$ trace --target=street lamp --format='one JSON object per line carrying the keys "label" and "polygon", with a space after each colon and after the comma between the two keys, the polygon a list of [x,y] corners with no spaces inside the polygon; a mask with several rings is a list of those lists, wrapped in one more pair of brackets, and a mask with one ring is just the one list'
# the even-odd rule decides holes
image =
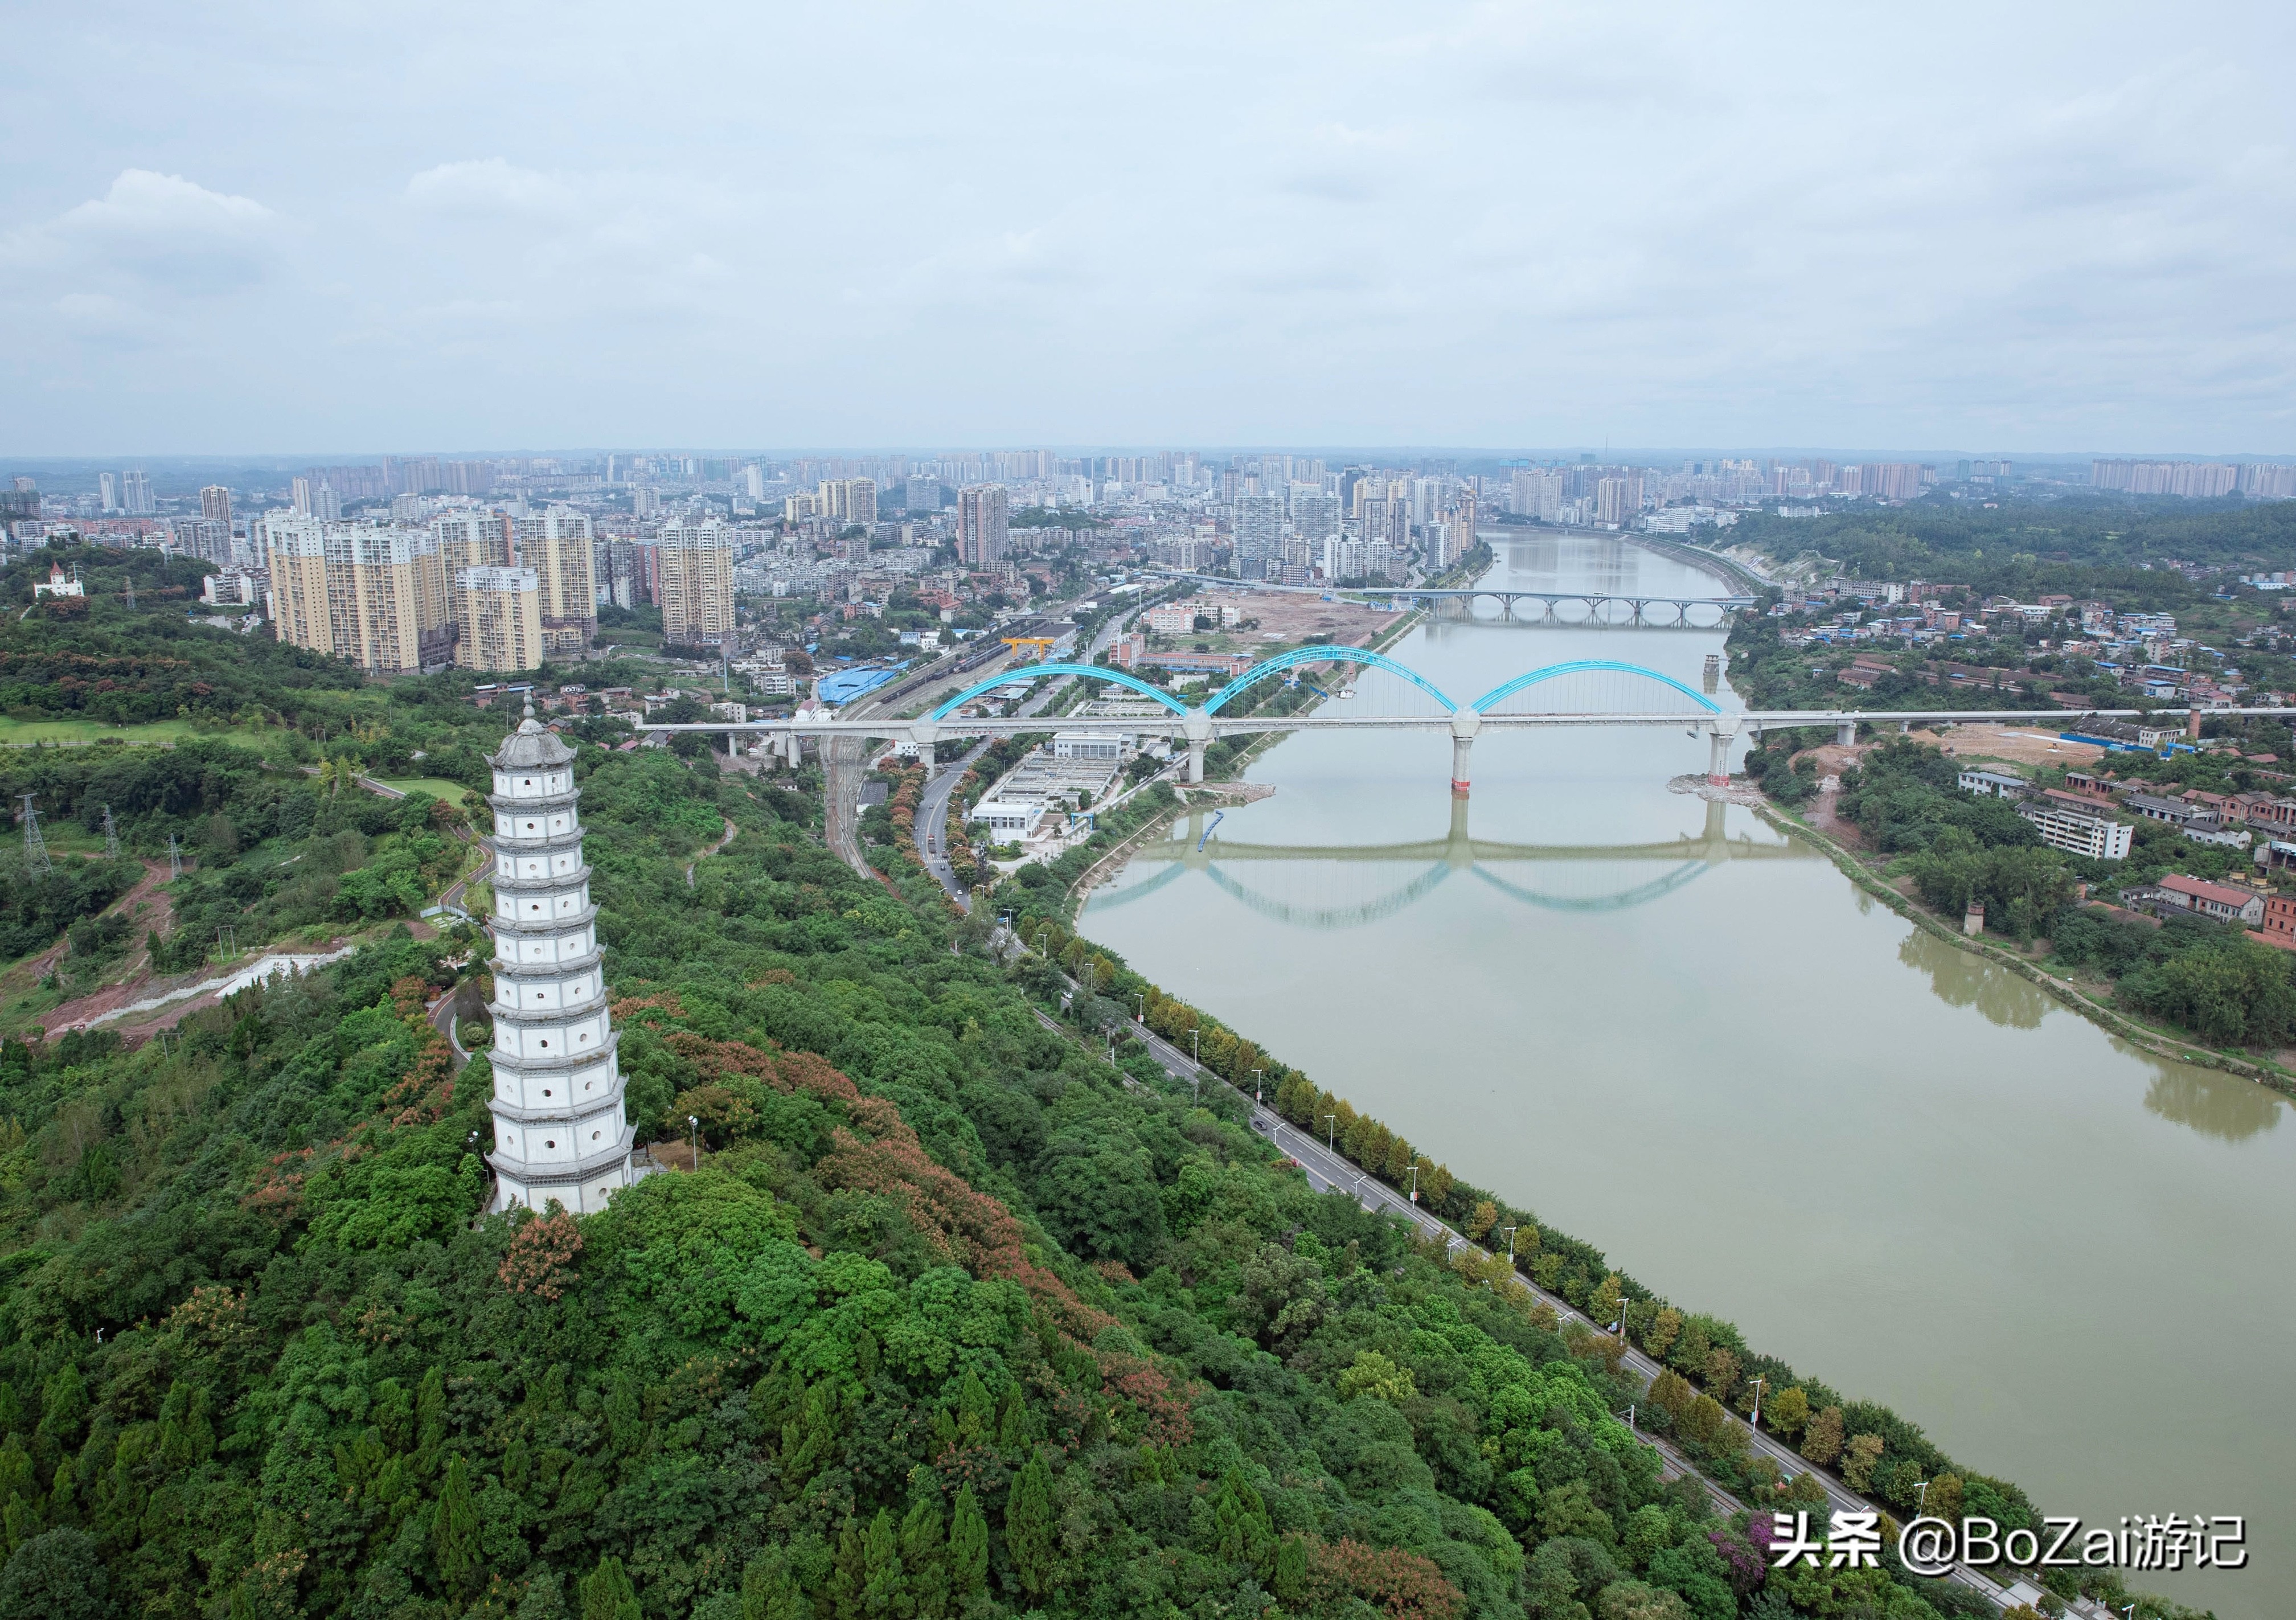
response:
{"label": "street lamp", "polygon": [[1506,1233],[1508,1241],[1507,1259],[1511,1271],[1513,1267],[1515,1254],[1515,1235],[1520,1228],[1516,1226],[1510,1225],[1501,1229]]}
{"label": "street lamp", "polygon": [[1200,1066],[1201,1062],[1199,1034],[1199,1027],[1192,1027],[1189,1031],[1192,1045],[1192,1061]]}
{"label": "street lamp", "polygon": [[1421,1164],[1432,1162],[1423,1160],[1423,1158],[1415,1158],[1411,1166],[1410,1201],[1415,1206],[1417,1201],[1416,1182],[1417,1171]]}
{"label": "street lamp", "polygon": [[1924,1480],[1916,1483],[1917,1495],[1917,1516],[1925,1510],[1925,1502],[1926,1492],[1931,1482]]}
{"label": "street lamp", "polygon": [[698,1131],[699,1123],[697,1117],[689,1114],[688,1122],[690,1126],[693,1167],[698,1169],[699,1162]]}
{"label": "street lamp", "polygon": [[1336,1154],[1335,1133],[1336,1114],[1325,1114],[1324,1117],[1327,1123],[1327,1150]]}
{"label": "street lamp", "polygon": [[1754,1391],[1754,1397],[1749,1428],[1758,1433],[1762,1387],[1766,1380],[1764,1377],[1758,1376],[1751,1380]]}
{"label": "street lamp", "polygon": [[1144,990],[1136,993],[1137,1006],[1135,1019],[1144,1025]]}
{"label": "street lamp", "polygon": [[1255,1068],[1252,1071],[1255,1077],[1255,1092],[1254,1100],[1256,1108],[1261,1105],[1262,1096],[1261,1078],[1264,1075],[1264,1068]]}

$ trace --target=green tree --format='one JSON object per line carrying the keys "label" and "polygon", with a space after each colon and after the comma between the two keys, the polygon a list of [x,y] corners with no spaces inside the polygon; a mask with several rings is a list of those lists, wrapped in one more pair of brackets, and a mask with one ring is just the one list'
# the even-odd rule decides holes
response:
{"label": "green tree", "polygon": [[611,1554],[603,1557],[594,1571],[579,1583],[580,1620],[644,1620],[635,1588],[620,1559]]}
{"label": "green tree", "polygon": [[432,1521],[430,1540],[433,1559],[443,1584],[450,1591],[464,1591],[475,1584],[483,1573],[484,1561],[478,1514],[463,1455],[457,1452],[449,1461]]}
{"label": "green tree", "polygon": [[0,1573],[0,1620],[108,1620],[111,1613],[108,1570],[94,1542],[78,1528],[60,1527],[32,1536],[17,1547]]}
{"label": "green tree", "polygon": [[901,1556],[900,1530],[889,1507],[880,1509],[865,1534],[862,1550],[861,1612],[875,1616],[899,1616],[912,1613],[913,1600]]}
{"label": "green tree", "polygon": [[1225,1560],[1264,1571],[1274,1546],[1274,1533],[1263,1499],[1239,1469],[1231,1468],[1223,1477],[1220,1490],[1213,1503],[1213,1518],[1217,1538],[1215,1554]]}
{"label": "green tree", "polygon": [[906,1575],[909,1601],[908,1611],[924,1620],[939,1620],[948,1612],[951,1586],[949,1549],[943,1534],[944,1519],[937,1493],[929,1489],[919,1493],[900,1525],[899,1555]]}
{"label": "green tree", "polygon": [[742,1620],[811,1620],[812,1608],[796,1578],[785,1552],[771,1547],[754,1554],[744,1568],[741,1589]]}
{"label": "green tree", "polygon": [[1270,1591],[1281,1602],[1296,1606],[1305,1599],[1310,1564],[1307,1542],[1303,1536],[1294,1534],[1284,1538],[1278,1548],[1270,1583]]}
{"label": "green tree", "polygon": [[1023,1592],[1032,1598],[1044,1596],[1050,1589],[1054,1567],[1054,1522],[1051,1473],[1040,1452],[1031,1456],[1013,1486],[1004,1511],[1004,1536],[1008,1556]]}
{"label": "green tree", "polygon": [[985,1591],[988,1558],[988,1532],[973,1488],[968,1484],[960,1490],[955,1502],[950,1528],[948,1562],[951,1591],[959,1603]]}

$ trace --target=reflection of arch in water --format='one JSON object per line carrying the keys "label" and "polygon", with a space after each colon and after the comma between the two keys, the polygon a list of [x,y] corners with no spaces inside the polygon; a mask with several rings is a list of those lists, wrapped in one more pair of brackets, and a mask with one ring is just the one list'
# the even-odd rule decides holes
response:
{"label": "reflection of arch in water", "polygon": [[[1199,826],[1189,825],[1185,836],[1142,850],[1143,857],[1168,863],[1144,881],[1094,897],[1094,910],[1127,904],[1176,881],[1185,870],[1201,870],[1223,893],[1256,912],[1288,926],[1328,930],[1357,927],[1390,918],[1421,899],[1453,871],[1468,871],[1509,898],[1540,910],[1585,914],[1619,912],[1660,900],[1728,860],[1816,857],[1792,843],[1762,844],[1724,837],[1723,806],[1708,805],[1703,835],[1643,845],[1551,847],[1514,845],[1474,839],[1468,834],[1466,801],[1455,801],[1449,836],[1409,845],[1296,847],[1223,842],[1216,837],[1199,848]],[[1298,868],[1396,866],[1413,875],[1359,900],[1286,896],[1245,877],[1240,868],[1256,863]],[[1515,869],[1542,865],[1570,872],[1605,872],[1598,893],[1573,893],[1569,883],[1525,881]],[[1660,867],[1656,876],[1612,884],[1605,869]]]}
{"label": "reflection of arch in water", "polygon": [[1391,919],[1440,885],[1451,873],[1450,866],[1439,863],[1429,866],[1398,890],[1355,904],[1308,906],[1279,900],[1247,887],[1218,864],[1210,865],[1206,874],[1218,888],[1253,912],[1288,926],[1328,932],[1365,926]]}
{"label": "reflection of arch in water", "polygon": [[1715,862],[1689,861],[1658,877],[1611,894],[1589,896],[1556,895],[1528,888],[1497,876],[1489,867],[1479,864],[1472,869],[1476,877],[1519,902],[1544,910],[1583,913],[1600,913],[1624,911],[1654,901],[1682,888],[1713,869]]}

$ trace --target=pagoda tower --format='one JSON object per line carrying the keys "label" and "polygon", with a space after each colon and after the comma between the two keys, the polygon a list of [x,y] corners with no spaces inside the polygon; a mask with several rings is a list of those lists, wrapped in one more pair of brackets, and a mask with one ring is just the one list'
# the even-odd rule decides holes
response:
{"label": "pagoda tower", "polygon": [[554,1200],[571,1213],[595,1212],[633,1179],[632,1141],[606,998],[572,771],[575,751],[537,723],[529,701],[522,722],[492,758],[495,865],[493,1046],[494,1150],[488,1158],[498,1178],[495,1208],[545,1207]]}

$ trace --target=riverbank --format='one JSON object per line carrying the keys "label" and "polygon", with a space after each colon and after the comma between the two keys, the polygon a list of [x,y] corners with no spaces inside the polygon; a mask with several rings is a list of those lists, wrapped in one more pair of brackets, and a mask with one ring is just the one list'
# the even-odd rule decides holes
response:
{"label": "riverbank", "polygon": [[2037,985],[2061,1004],[2155,1057],[2238,1075],[2296,1099],[2296,1075],[2243,1055],[2197,1045],[2142,1023],[2098,1001],[2077,986],[2046,972],[2029,958],[1981,936],[1969,937],[1878,877],[1856,854],[1792,813],[1767,801],[1753,806],[1755,814],[1782,834],[1800,839],[1827,856],[1858,888],[1929,935]]}

